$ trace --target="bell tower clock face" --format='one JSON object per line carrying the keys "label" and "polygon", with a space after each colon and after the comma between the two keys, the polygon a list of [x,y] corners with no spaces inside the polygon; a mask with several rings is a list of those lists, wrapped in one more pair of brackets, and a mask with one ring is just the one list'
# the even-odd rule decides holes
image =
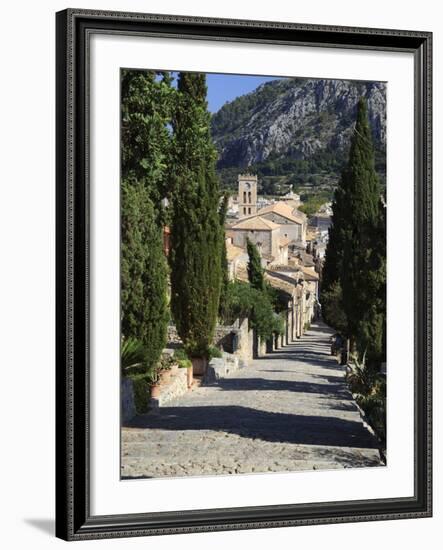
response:
{"label": "bell tower clock face", "polygon": [[246,190],[250,190],[251,188],[251,184],[248,182],[246,182],[245,185]]}

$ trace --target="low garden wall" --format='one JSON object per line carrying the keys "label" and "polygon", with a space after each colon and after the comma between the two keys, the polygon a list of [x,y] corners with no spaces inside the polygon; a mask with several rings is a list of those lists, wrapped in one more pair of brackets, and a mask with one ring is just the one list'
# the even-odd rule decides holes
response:
{"label": "low garden wall", "polygon": [[130,378],[126,378],[122,377],[121,382],[121,417],[122,423],[129,422],[136,414],[136,410],[134,397],[134,393],[133,382]]}
{"label": "low garden wall", "polygon": [[149,406],[154,409],[163,406],[173,399],[182,395],[188,391],[187,368],[179,368],[176,374],[171,379],[169,383],[160,385],[160,395],[155,398],[150,398],[149,402]]}

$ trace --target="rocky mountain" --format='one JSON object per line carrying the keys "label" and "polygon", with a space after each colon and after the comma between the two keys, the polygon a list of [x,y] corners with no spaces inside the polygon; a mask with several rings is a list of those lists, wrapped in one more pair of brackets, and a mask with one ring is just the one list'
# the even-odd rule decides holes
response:
{"label": "rocky mountain", "polygon": [[295,184],[310,179],[314,184],[324,181],[321,176],[330,176],[332,182],[336,180],[346,160],[355,119],[357,101],[361,96],[366,97],[376,152],[376,166],[383,180],[385,169],[386,128],[386,83],[375,82],[317,79],[285,78],[272,81],[261,85],[254,91],[224,105],[212,118],[212,136],[219,152],[218,168],[222,175],[251,168],[263,176],[286,178],[285,182]]}

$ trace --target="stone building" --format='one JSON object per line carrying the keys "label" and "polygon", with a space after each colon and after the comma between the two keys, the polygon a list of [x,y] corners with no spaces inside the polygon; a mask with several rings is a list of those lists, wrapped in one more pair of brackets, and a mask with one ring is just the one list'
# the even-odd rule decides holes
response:
{"label": "stone building", "polygon": [[238,271],[242,268],[246,268],[249,258],[247,253],[245,249],[234,245],[232,237],[227,236],[225,240],[229,279],[231,280],[235,280],[237,276]]}
{"label": "stone building", "polygon": [[263,261],[264,266],[274,262],[281,264],[287,263],[288,259],[288,245],[289,241],[287,237],[282,237],[279,225],[269,220],[256,216],[252,216],[241,220],[229,228],[229,234],[232,238],[233,245],[246,250],[247,246],[247,238],[256,245]]}
{"label": "stone building", "polygon": [[245,174],[245,175],[238,175],[238,208],[239,218],[243,217],[257,214],[257,185],[258,183],[256,175]]}
{"label": "stone building", "polygon": [[271,221],[281,226],[281,236],[289,239],[289,241],[294,241],[305,245],[306,240],[307,220],[306,215],[282,201],[276,203],[261,209],[258,211],[258,215],[263,218]]}

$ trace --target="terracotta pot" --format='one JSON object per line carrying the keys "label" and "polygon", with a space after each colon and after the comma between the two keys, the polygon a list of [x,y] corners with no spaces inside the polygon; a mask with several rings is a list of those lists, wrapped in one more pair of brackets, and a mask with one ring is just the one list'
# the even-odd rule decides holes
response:
{"label": "terracotta pot", "polygon": [[196,375],[200,376],[205,374],[207,366],[207,362],[206,358],[200,357],[192,357],[191,360],[193,367],[193,374]]}
{"label": "terracotta pot", "polygon": [[159,384],[157,383],[151,386],[151,398],[158,398],[160,395],[161,388]]}
{"label": "terracotta pot", "polygon": [[191,366],[186,368],[187,374],[187,387],[190,389],[193,383],[193,367]]}

